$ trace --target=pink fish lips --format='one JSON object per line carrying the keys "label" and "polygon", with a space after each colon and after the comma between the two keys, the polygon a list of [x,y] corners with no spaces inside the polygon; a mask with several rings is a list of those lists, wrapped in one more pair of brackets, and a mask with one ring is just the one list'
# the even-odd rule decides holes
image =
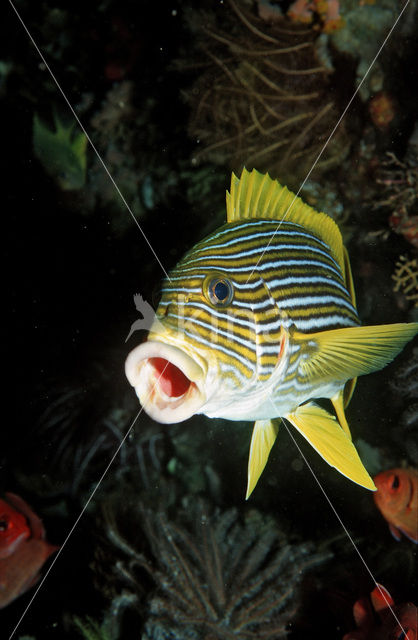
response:
{"label": "pink fish lips", "polygon": [[141,404],[151,418],[161,423],[171,423],[184,421],[199,411],[205,403],[206,399],[204,388],[205,373],[201,365],[182,350],[172,345],[162,343],[158,341],[148,341],[138,346],[128,355],[125,366],[126,375],[130,383],[134,387]]}

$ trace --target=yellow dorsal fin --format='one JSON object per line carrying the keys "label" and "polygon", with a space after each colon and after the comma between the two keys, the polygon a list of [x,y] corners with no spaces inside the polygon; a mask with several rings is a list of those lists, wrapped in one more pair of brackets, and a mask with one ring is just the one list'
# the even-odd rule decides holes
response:
{"label": "yellow dorsal fin", "polygon": [[227,223],[250,218],[273,219],[280,221],[284,220],[298,224],[322,239],[329,246],[343,273],[345,264],[341,234],[335,221],[323,212],[319,213],[282,185],[267,174],[262,174],[254,169],[250,172],[244,168],[239,178],[232,172],[230,192],[226,192],[227,214]]}
{"label": "yellow dorsal fin", "polygon": [[[408,341],[412,339],[418,332],[418,323],[400,323],[387,325],[351,327],[319,332],[306,335],[296,331],[292,332],[292,339],[301,346],[301,355],[302,359],[299,369],[299,375],[311,381],[344,381],[379,370],[394,359]],[[348,394],[344,397],[346,407],[352,388],[348,388]]]}
{"label": "yellow dorsal fin", "polygon": [[363,465],[351,440],[339,425],[335,417],[314,403],[309,403],[298,407],[294,413],[284,416],[302,434],[326,462],[352,481],[370,490],[376,490],[374,483]]}
{"label": "yellow dorsal fin", "polygon": [[354,285],[348,253],[345,247],[343,247],[344,271],[343,271],[346,287],[350,295],[353,306],[356,308],[356,301],[355,290]]}
{"label": "yellow dorsal fin", "polygon": [[[336,405],[333,399],[334,406],[339,420],[342,427],[349,432],[348,424],[345,418],[344,408],[348,406],[356,386],[357,378],[354,378],[346,382],[343,393],[343,402],[341,407]],[[349,258],[346,248],[343,246],[344,264],[344,280],[348,291],[350,295],[353,306],[356,308],[356,299],[354,285]]]}
{"label": "yellow dorsal fin", "polygon": [[254,489],[263,470],[267,462],[269,454],[277,436],[279,428],[279,424],[277,420],[257,420],[254,425],[251,441],[248,466],[248,474],[246,498],[247,500]]}

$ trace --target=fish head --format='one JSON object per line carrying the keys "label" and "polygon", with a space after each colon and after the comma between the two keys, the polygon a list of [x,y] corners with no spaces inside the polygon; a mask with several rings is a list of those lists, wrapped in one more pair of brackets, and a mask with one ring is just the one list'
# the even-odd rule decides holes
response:
{"label": "fish head", "polygon": [[377,490],[374,494],[374,499],[377,506],[382,512],[389,514],[394,514],[403,511],[410,501],[411,493],[411,481],[406,469],[391,469],[378,474],[374,479]]}
{"label": "fish head", "polygon": [[27,521],[24,515],[15,509],[5,500],[1,499],[0,502],[0,558],[5,558],[12,554],[22,542],[31,536],[31,531]]}
{"label": "fish head", "polygon": [[[240,233],[240,223],[225,225],[196,245],[180,262],[163,284],[160,302],[147,340],[128,355],[125,370],[129,381],[134,387],[142,405],[153,419],[167,423],[183,421],[196,413],[233,419],[252,419],[251,413],[263,386],[270,379],[278,361],[283,359],[286,343],[275,303],[269,297],[265,284],[256,269],[257,253],[251,255],[252,270],[239,271],[243,261],[232,253],[231,247],[235,250],[234,240]],[[267,340],[268,346],[263,350],[263,345]]]}

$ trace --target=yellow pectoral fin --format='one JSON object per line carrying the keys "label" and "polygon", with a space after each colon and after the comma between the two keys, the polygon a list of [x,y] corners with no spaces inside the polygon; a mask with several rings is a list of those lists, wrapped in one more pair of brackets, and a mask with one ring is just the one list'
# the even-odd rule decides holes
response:
{"label": "yellow pectoral fin", "polygon": [[376,490],[374,483],[363,465],[353,444],[347,434],[343,431],[334,417],[313,402],[299,407],[294,413],[285,416],[293,425],[308,441],[327,463],[334,467],[345,476],[354,482],[370,490]]}
{"label": "yellow pectoral fin", "polygon": [[324,331],[306,335],[295,331],[291,337],[301,345],[302,359],[299,370],[301,375],[309,380],[349,380],[358,376],[376,371],[387,365],[418,332],[418,323],[400,323],[378,326],[360,326]]}
{"label": "yellow pectoral fin", "polygon": [[270,451],[274,443],[278,433],[279,427],[278,421],[268,420],[256,420],[252,435],[249,455],[246,499],[248,499],[254,489],[263,470],[267,462]]}

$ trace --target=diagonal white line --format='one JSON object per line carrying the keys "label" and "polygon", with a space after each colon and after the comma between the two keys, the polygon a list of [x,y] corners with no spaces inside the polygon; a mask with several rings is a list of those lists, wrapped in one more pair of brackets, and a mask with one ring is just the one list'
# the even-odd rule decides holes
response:
{"label": "diagonal white line", "polygon": [[[17,623],[8,639],[11,640],[16,632],[32,604],[38,593],[44,584],[49,574],[68,542],[84,513],[108,472],[118,454],[128,437],[132,429],[143,410],[143,405],[137,414],[106,467],[89,497],[66,537],[62,545],[61,545],[43,578],[39,584]],[[169,363],[167,363],[147,396],[147,400],[149,399],[164,373]]]}
{"label": "diagonal white line", "polygon": [[[53,80],[98,158],[121,199],[140,231],[161,268],[168,279],[168,274],[164,268],[116,183],[75,111],[57,80],[32,36],[11,0],[8,0],[10,4]],[[110,468],[143,409],[141,408],[115,452],[80,513],[47,571],[9,637],[9,640],[13,637],[42,586],[66,545],[84,513]],[[334,134],[382,50],[408,5],[411,0],[407,0],[400,13],[348,103],[309,171],[276,229],[275,234],[291,209],[298,195],[305,184]],[[380,587],[333,505],[315,474],[306,459],[286,424],[286,428],[317,483],[364,565],[382,595],[393,615],[405,634],[406,633],[394,612],[384,593]],[[265,251],[273,239],[274,234],[265,248]],[[254,268],[255,269],[264,254],[264,251]]]}
{"label": "diagonal white line", "polygon": [[162,263],[156,253],[126,200],[115,181],[108,168],[94,144],[77,114],[48,64],[45,58],[19,13],[11,0],[9,2],[16,15],[45,66],[66,103],[83,132],[118,194],[131,216],[165,275],[170,281],[170,278]]}
{"label": "diagonal white line", "polygon": [[247,283],[263,257],[265,252],[268,248],[273,240],[281,225],[285,220],[298,196],[325,150],[351,105],[353,101],[382,51],[399,21],[411,1],[407,0],[376,54],[365,73],[356,89],[347,104],[323,146],[313,163],[309,171],[305,177],[289,206],[279,223],[274,233],[267,244],[247,280]]}
{"label": "diagonal white line", "polygon": [[127,432],[123,438],[101,476],[77,518],[71,528],[42,579],[35,591],[8,639],[9,640],[13,637],[28,611],[41,588],[44,584],[50,572],[59,558],[64,549],[91,501],[109,470],[118,454],[124,444],[137,420],[143,410],[142,406],[134,419]]}
{"label": "diagonal white line", "polygon": [[[379,584],[376,580],[373,574],[342,520],[324,489],[318,478],[306,458],[299,446],[291,431],[287,425],[286,420],[281,420],[304,461],[311,473],[323,494],[352,545],[359,557],[387,605],[406,637],[406,632],[394,611],[384,592]],[[272,398],[269,398],[276,415],[279,413],[277,408]]]}

